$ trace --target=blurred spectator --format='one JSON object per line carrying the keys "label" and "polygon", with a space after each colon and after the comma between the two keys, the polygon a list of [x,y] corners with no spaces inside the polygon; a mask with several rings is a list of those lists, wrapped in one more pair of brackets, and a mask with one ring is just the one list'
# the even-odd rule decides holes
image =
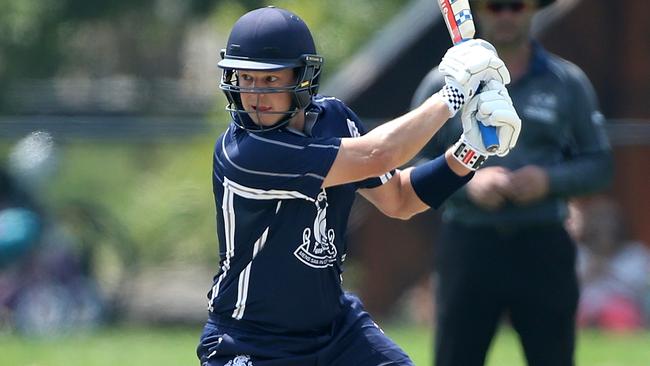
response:
{"label": "blurred spectator", "polygon": [[103,300],[98,291],[95,279],[89,275],[83,254],[78,244],[82,240],[67,232],[60,218],[41,208],[40,203],[44,198],[45,188],[55,171],[56,156],[51,136],[43,132],[34,132],[17,142],[10,152],[7,169],[0,165],[0,330],[16,330],[24,334],[35,335],[51,335],[96,324],[101,320],[104,310]]}
{"label": "blurred spectator", "polygon": [[13,147],[9,155],[6,167],[0,163],[0,269],[12,263],[18,262],[36,243],[42,229],[42,212],[37,206],[37,200],[36,196],[44,185],[47,178],[51,177],[55,167],[55,155],[53,139],[49,133],[40,132],[34,132],[19,140]]}
{"label": "blurred spectator", "polygon": [[21,269],[39,238],[42,224],[40,215],[33,205],[27,194],[17,186],[16,182],[4,165],[0,164],[0,330],[11,328],[13,321],[13,306],[18,286],[18,281],[21,277]]}
{"label": "blurred spectator", "polygon": [[570,203],[570,215],[567,221],[567,229],[578,244],[578,273],[582,287],[577,319],[580,326],[592,326],[609,330],[622,331],[636,330],[650,324],[648,320],[650,316],[650,264],[650,249],[643,243],[629,239],[619,207],[611,199],[601,197],[591,200],[577,200]]}
{"label": "blurred spectator", "polygon": [[38,238],[40,230],[40,220],[39,215],[34,208],[27,195],[16,187],[15,182],[2,165],[0,165],[0,269],[18,260],[26,254]]}

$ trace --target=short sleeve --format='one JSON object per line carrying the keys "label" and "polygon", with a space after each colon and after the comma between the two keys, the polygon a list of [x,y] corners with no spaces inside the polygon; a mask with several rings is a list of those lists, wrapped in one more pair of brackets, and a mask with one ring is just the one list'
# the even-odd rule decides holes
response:
{"label": "short sleeve", "polygon": [[[347,116],[348,116],[347,120],[348,128],[350,133],[349,137],[357,137],[367,134],[367,129],[363,124],[360,119],[352,110],[345,106]],[[374,177],[363,180],[355,183],[356,189],[366,189],[375,188],[384,184],[391,179],[395,172],[394,170],[393,170],[378,177]]]}

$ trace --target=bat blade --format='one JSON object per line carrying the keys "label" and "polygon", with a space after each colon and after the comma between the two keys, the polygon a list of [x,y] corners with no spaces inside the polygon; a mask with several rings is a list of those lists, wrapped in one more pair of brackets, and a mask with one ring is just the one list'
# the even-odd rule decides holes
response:
{"label": "bat blade", "polygon": [[[451,38],[454,45],[458,44],[467,40],[474,38],[475,34],[475,27],[469,3],[469,0],[437,0]],[[493,152],[497,150],[499,146],[498,138],[495,127],[491,126],[486,126],[479,122],[478,124],[481,131],[481,135],[484,145],[488,151]]]}
{"label": "bat blade", "polygon": [[438,0],[438,2],[453,43],[457,44],[466,40],[474,38],[475,32],[475,28],[471,11],[469,4],[469,0]]}

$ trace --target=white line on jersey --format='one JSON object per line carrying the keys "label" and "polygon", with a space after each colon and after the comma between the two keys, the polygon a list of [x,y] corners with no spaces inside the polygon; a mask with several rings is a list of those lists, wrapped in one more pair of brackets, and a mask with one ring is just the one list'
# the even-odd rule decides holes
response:
{"label": "white line on jersey", "polygon": [[225,239],[226,239],[226,258],[223,263],[222,268],[222,273],[217,282],[213,287],[211,297],[208,307],[211,311],[214,305],[213,303],[219,292],[221,283],[230,269],[230,262],[235,252],[234,248],[235,228],[235,216],[233,203],[234,199],[234,192],[226,187],[225,187],[223,195],[222,209],[223,215]]}
{"label": "white line on jersey", "polygon": [[245,186],[237,183],[224,176],[224,187],[232,191],[239,196],[250,199],[259,200],[291,199],[303,199],[311,201],[315,200],[297,191],[273,190],[264,190]]}
{"label": "white line on jersey", "polygon": [[243,272],[239,275],[238,290],[238,300],[236,304],[236,307],[232,315],[233,318],[238,319],[242,319],[245,310],[248,293],[249,285],[250,275],[252,264],[255,258],[259,252],[264,246],[266,242],[268,234],[269,229],[268,226],[261,236],[255,243],[253,250],[253,255],[250,261]]}

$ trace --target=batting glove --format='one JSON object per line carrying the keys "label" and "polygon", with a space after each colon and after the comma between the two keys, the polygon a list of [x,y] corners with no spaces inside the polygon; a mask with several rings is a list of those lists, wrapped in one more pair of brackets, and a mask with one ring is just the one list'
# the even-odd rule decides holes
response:
{"label": "batting glove", "polygon": [[521,130],[521,121],[514,107],[511,99],[506,88],[503,84],[496,81],[491,81],[486,84],[485,91],[477,95],[478,103],[475,119],[481,121],[485,126],[495,126],[499,140],[499,147],[495,153],[499,156],[504,156],[508,154],[511,149],[515,147]]}
{"label": "batting glove", "polygon": [[445,85],[439,94],[449,107],[451,116],[455,115],[469,99],[473,97],[482,82],[487,82],[491,80],[495,80],[507,85],[510,81],[510,75],[504,63],[498,56],[493,46],[484,40],[476,39],[466,41],[449,49],[443,58],[439,66],[439,70],[445,77]]}
{"label": "batting glove", "polygon": [[[462,164],[472,170],[477,170],[491,155],[505,156],[515,146],[519,136],[521,127],[521,121],[514,108],[512,102],[504,85],[496,81],[492,81],[464,107],[461,117],[463,132],[459,140],[454,146],[453,155]],[[497,152],[489,152],[484,146],[477,121],[481,121],[485,126],[495,126],[500,143]]]}

